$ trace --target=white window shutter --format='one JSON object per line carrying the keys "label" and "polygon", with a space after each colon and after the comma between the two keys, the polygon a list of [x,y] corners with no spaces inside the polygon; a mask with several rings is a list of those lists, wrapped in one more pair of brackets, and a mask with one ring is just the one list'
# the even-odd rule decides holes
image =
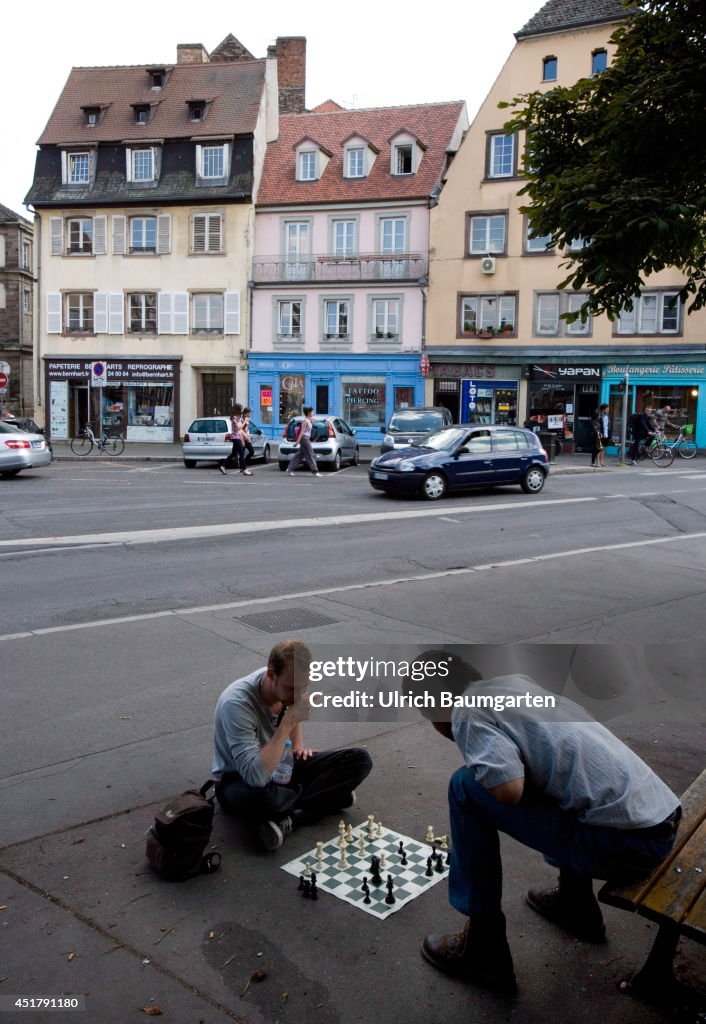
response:
{"label": "white window shutter", "polygon": [[225,292],[224,317],[224,334],[240,334],[240,292]]}
{"label": "white window shutter", "polygon": [[126,230],[127,218],[122,215],[112,215],[112,252],[116,255],[124,255],[126,252]]}
{"label": "white window shutter", "polygon": [[96,292],[94,295],[94,329],[96,334],[108,334],[108,293],[104,292]]}
{"label": "white window shutter", "polygon": [[212,214],[207,218],[208,226],[208,252],[213,253],[222,251],[222,219],[220,214]]}
{"label": "white window shutter", "polygon": [[68,183],[68,159],[66,151],[62,151],[61,154],[62,180],[64,184]]}
{"label": "white window shutter", "polygon": [[169,253],[171,249],[171,216],[167,214],[157,216],[157,253]]}
{"label": "white window shutter", "polygon": [[204,253],[206,250],[206,233],[207,219],[205,215],[195,215],[193,218],[193,226],[192,251],[195,253]]}
{"label": "white window shutter", "polygon": [[62,297],[60,293],[47,293],[47,333],[58,334],[62,333]]}
{"label": "white window shutter", "polygon": [[172,313],[173,307],[173,294],[169,292],[158,292],[158,334],[174,334]]}
{"label": "white window shutter", "polygon": [[203,175],[202,170],[202,146],[198,144],[195,146],[196,156],[196,176],[200,179]]}
{"label": "white window shutter", "polygon": [[189,298],[188,293],[173,293],[173,334],[189,334]]}
{"label": "white window shutter", "polygon": [[107,253],[107,216],[102,215],[93,217],[93,253],[96,255],[102,255]]}
{"label": "white window shutter", "polygon": [[108,334],[124,334],[124,299],[122,293],[110,293],[109,297],[108,312]]}
{"label": "white window shutter", "polygon": [[50,220],[50,247],[51,255],[63,255],[63,217],[52,217]]}
{"label": "white window shutter", "polygon": [[125,151],[126,157],[126,181],[131,183],[132,179],[132,149],[127,146]]}

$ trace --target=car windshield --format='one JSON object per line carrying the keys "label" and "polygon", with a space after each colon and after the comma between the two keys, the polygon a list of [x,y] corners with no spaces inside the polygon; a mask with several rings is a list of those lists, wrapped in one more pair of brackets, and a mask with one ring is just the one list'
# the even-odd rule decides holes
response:
{"label": "car windshield", "polygon": [[467,434],[467,430],[463,428],[456,428],[450,427],[435,431],[425,437],[419,447],[440,451],[451,451],[460,443]]}
{"label": "car windshield", "polygon": [[410,410],[393,414],[389,426],[389,432],[426,432],[438,429],[442,423],[442,415],[438,412]]}

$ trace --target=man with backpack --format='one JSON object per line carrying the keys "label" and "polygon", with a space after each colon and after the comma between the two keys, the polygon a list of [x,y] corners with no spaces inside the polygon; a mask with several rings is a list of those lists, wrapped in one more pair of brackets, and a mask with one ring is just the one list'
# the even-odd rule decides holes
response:
{"label": "man with backpack", "polygon": [[[371,771],[372,763],[369,753],[363,748],[316,752],[304,746],[301,725],[309,717],[311,709],[306,691],[309,680],[310,651],[302,641],[291,639],[278,643],[270,652],[267,665],[231,683],[220,696],[215,710],[213,774],[217,777],[216,796],[225,813],[248,820],[258,828],[265,849],[276,850],[295,827],[317,822],[321,817],[355,805],[355,790]],[[295,762],[290,782],[285,785],[272,780],[290,740]]]}
{"label": "man with backpack", "polygon": [[632,441],[629,452],[629,460],[631,465],[637,465],[639,457],[641,443],[654,433],[646,411],[637,411],[630,417],[629,426],[632,436]]}

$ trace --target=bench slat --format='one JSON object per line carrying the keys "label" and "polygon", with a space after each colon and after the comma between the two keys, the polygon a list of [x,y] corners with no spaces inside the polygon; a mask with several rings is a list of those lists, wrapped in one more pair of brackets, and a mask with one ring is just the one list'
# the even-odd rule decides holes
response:
{"label": "bench slat", "polygon": [[[658,921],[666,917],[678,924],[682,922],[703,894],[706,887],[706,873],[704,873],[704,863],[706,859],[706,821],[692,835],[673,858],[657,883],[651,886],[641,900],[637,908],[638,913]],[[702,871],[696,872],[697,866]]]}
{"label": "bench slat", "polygon": [[[701,897],[684,920],[682,924],[682,932],[691,938],[703,944],[706,944],[706,894],[702,893]],[[704,871],[706,874],[706,867]]]}

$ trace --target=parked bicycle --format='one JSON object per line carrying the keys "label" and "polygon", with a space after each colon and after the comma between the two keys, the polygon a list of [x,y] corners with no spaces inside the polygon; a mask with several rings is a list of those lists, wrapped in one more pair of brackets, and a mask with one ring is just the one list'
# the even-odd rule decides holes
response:
{"label": "parked bicycle", "polygon": [[[649,458],[658,467],[665,468],[671,465],[674,459],[674,450],[664,439],[663,434],[640,442],[638,449],[636,463]],[[621,442],[616,443],[616,450],[618,461],[623,463]],[[627,441],[628,457],[632,442]]]}
{"label": "parked bicycle", "polygon": [[124,439],[119,435],[110,435],[104,431],[99,438],[94,434],[94,425],[88,421],[77,436],[71,440],[71,449],[73,453],[81,457],[89,455],[95,446],[99,451],[112,457],[120,455],[124,451],[125,445]]}

